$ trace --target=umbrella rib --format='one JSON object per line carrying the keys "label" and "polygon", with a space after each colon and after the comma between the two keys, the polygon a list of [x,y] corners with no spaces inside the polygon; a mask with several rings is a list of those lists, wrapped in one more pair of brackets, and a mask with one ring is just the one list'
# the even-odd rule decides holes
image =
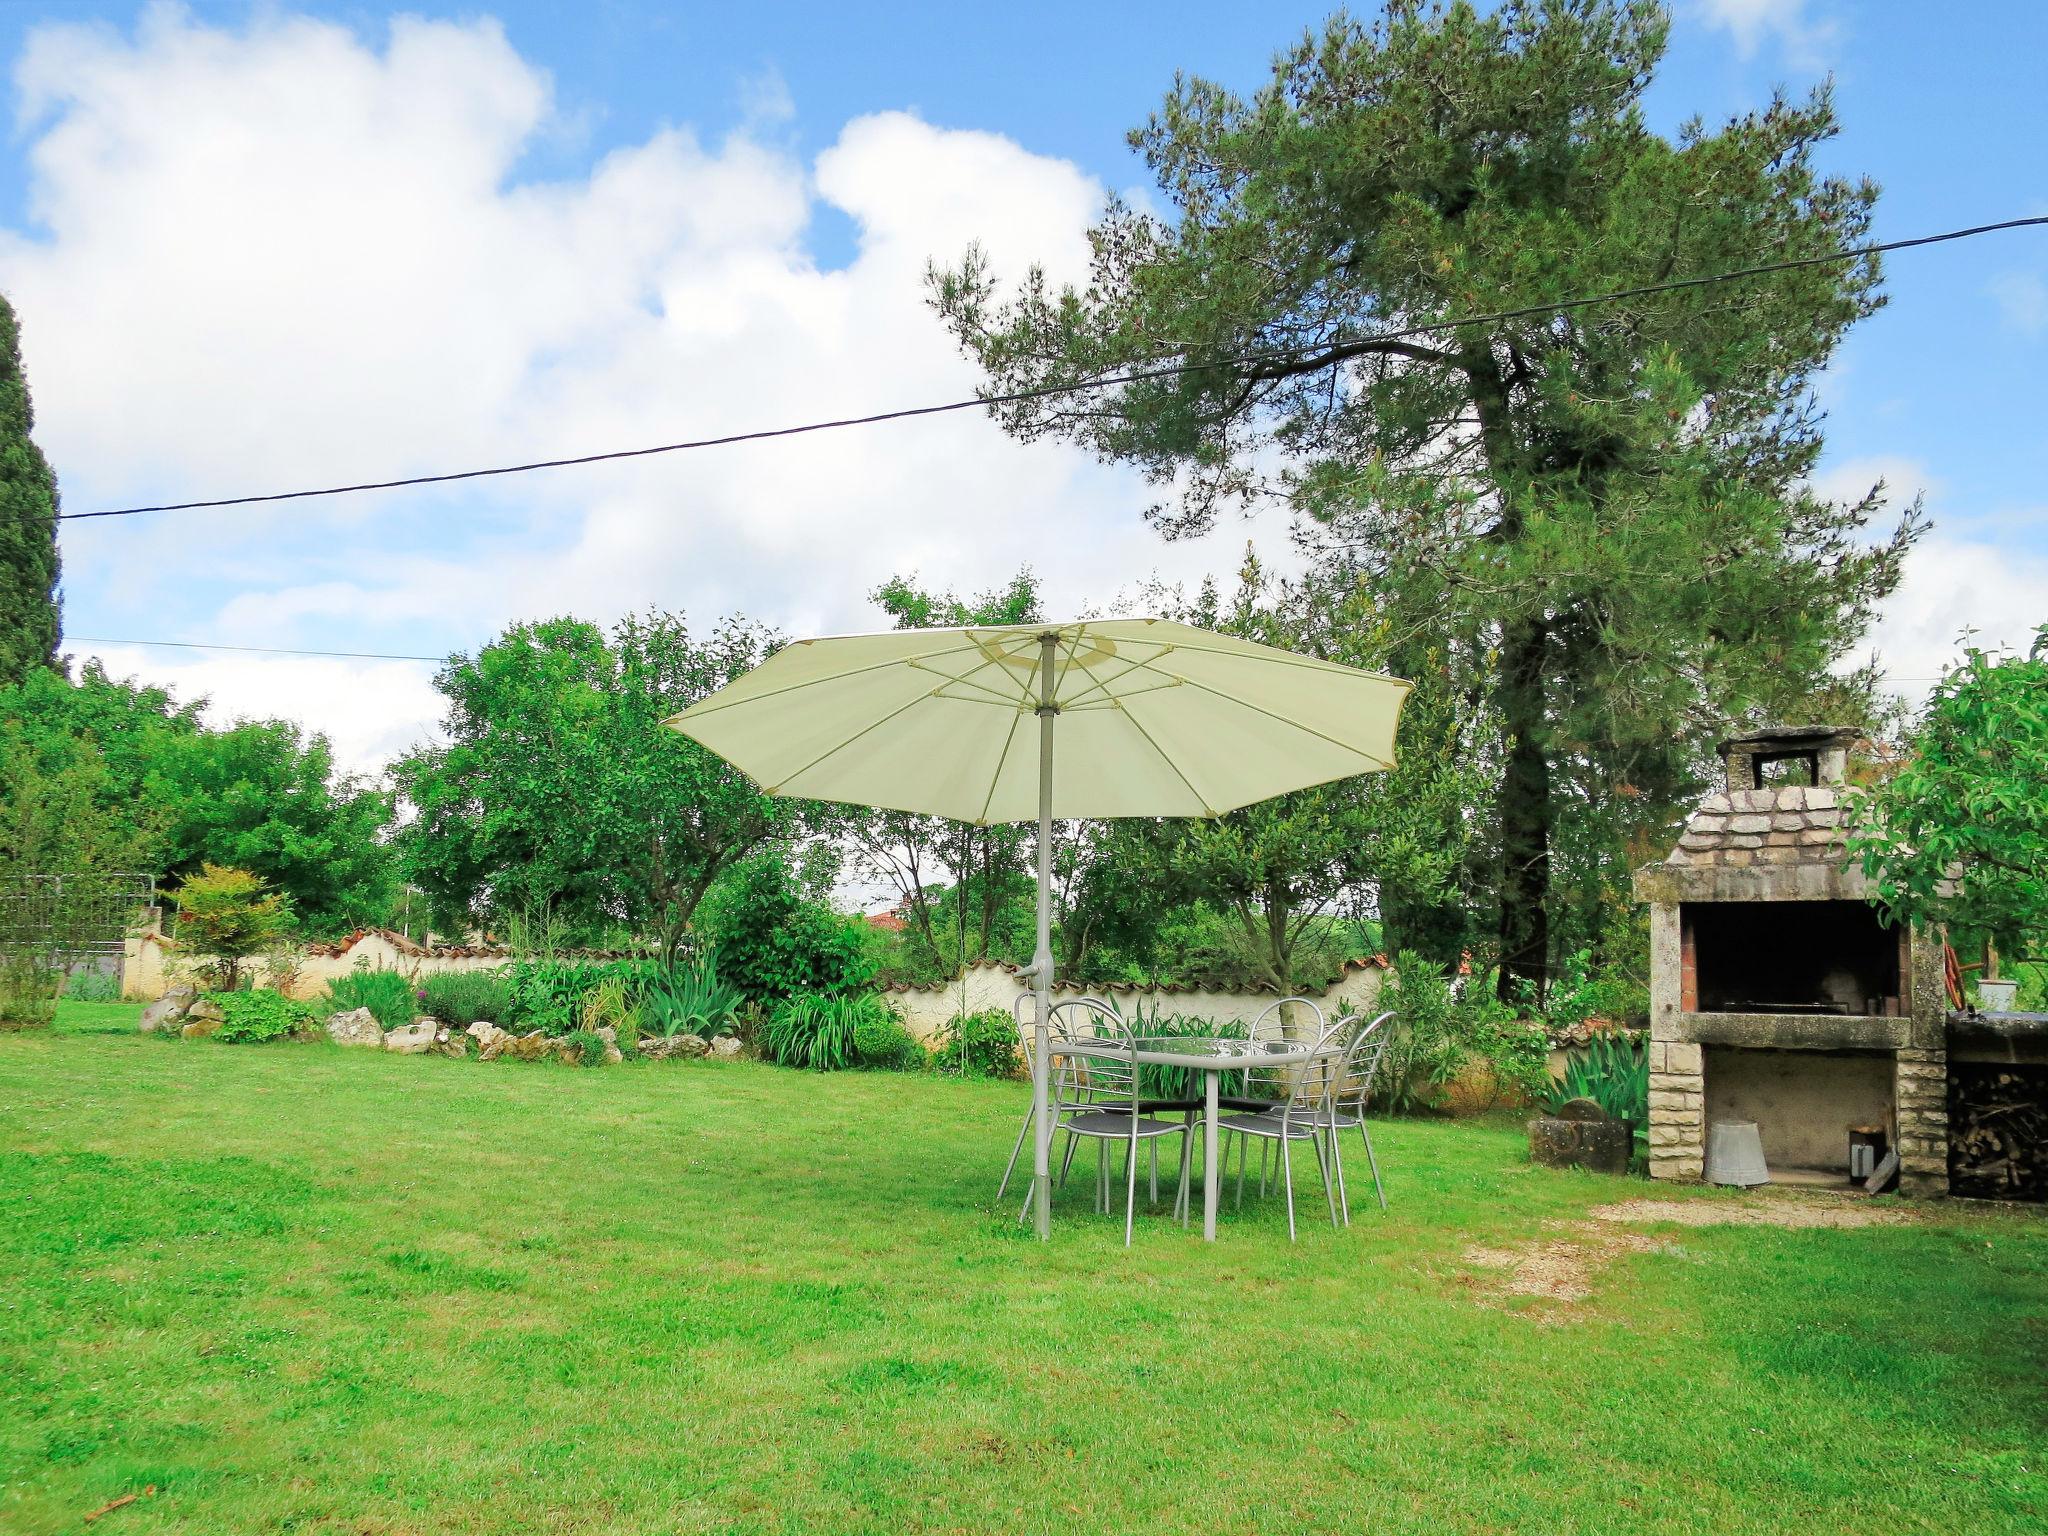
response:
{"label": "umbrella rib", "polygon": [[766,788],[766,792],[772,795],[778,794],[795,779],[808,772],[826,759],[840,752],[932,696],[929,691],[916,696],[894,709],[870,722],[852,735],[839,742],[793,772],[784,775],[775,786]]}
{"label": "umbrella rib", "polygon": [[1244,643],[1258,646],[1259,654],[1250,658],[1242,651],[1190,643],[1154,641],[1166,649],[1244,659],[1254,659],[1268,664],[1285,665],[1338,674],[1353,674],[1410,688],[1414,685],[1411,680],[1317,657],[1308,657],[1250,640]]}
{"label": "umbrella rib", "polygon": [[1204,816],[1213,817],[1219,814],[1209,805],[1207,800],[1188,778],[1171,756],[1160,745],[1137,717],[1126,709],[1124,714],[1147,743],[1175,775],[1202,808]]}
{"label": "umbrella rib", "polygon": [[[1100,678],[1087,664],[1081,664],[1081,671],[1093,681],[1093,687],[1084,690],[1062,705],[1062,709],[1071,709],[1089,698],[1091,694],[1099,691],[1107,697],[1109,688],[1145,663],[1130,659],[1128,665],[1121,671],[1106,679]],[[1162,644],[1158,653],[1151,660],[1157,660],[1158,656],[1174,648],[1169,645]]]}
{"label": "umbrella rib", "polygon": [[[1128,721],[1180,781],[1197,803],[1202,806],[1204,815],[1214,817],[1217,813],[1209,805],[1207,799],[1194,785],[1173,759],[1158,743],[1140,720],[1128,710],[1120,710]],[[1083,674],[1100,683],[1086,663],[1079,663]],[[1123,676],[1135,667],[1117,675]],[[1139,662],[1137,666],[1147,665]]]}
{"label": "umbrella rib", "polygon": [[718,695],[713,694],[669,718],[664,724],[671,724],[687,715],[704,716],[742,705],[749,705],[810,687],[841,682],[848,678],[913,663],[956,654],[966,650],[979,648],[970,644],[904,657],[896,657],[759,692],[717,703]]}
{"label": "umbrella rib", "polygon": [[[1196,688],[1227,703],[1241,707],[1314,736],[1377,765],[1381,770],[1392,769],[1393,764],[1314,727],[1246,700],[1216,689],[1195,679],[1172,673],[1161,672],[1156,675],[1173,678],[1186,686]],[[1149,663],[1138,663],[1141,667],[1157,672]]]}
{"label": "umbrella rib", "polygon": [[988,811],[1000,782],[1001,775],[1020,723],[1024,717],[1021,710],[1012,715],[1010,728],[997,761],[976,825],[986,826]]}

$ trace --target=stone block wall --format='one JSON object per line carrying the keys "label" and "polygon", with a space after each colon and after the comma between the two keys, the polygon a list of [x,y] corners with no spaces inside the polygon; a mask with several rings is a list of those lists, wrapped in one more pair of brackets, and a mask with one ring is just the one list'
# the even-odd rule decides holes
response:
{"label": "stone block wall", "polygon": [[1900,1190],[1902,1194],[1927,1196],[1947,1194],[1949,1179],[1948,1065],[1946,1047],[1921,1045],[1899,1049],[1895,1059],[1895,1104],[1900,1162]]}
{"label": "stone block wall", "polygon": [[1698,1181],[1703,1175],[1705,1124],[1704,1051],[1699,1044],[1656,1039],[1654,1032],[1649,1048],[1649,1104],[1652,1122],[1648,1132],[1650,1171],[1655,1178]]}

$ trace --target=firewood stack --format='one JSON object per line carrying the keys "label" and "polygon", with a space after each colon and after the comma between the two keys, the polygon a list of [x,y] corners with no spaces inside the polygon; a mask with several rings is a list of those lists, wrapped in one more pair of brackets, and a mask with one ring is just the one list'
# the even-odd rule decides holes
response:
{"label": "firewood stack", "polygon": [[1951,1193],[1958,1196],[2039,1202],[2048,1201],[2048,1066],[1950,1060],[1950,1147]]}

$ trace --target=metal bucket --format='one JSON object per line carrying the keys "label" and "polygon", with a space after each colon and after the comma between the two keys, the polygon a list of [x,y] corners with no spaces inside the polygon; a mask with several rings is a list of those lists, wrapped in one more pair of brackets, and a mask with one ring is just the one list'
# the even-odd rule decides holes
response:
{"label": "metal bucket", "polygon": [[1768,1178],[1758,1128],[1754,1122],[1738,1121],[1719,1121],[1709,1125],[1704,1170],[1705,1179],[1711,1183],[1743,1187],[1750,1187],[1768,1183]]}

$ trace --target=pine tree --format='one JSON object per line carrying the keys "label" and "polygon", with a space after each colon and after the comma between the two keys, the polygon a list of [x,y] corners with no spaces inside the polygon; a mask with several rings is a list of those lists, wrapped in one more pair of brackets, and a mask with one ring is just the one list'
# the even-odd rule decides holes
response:
{"label": "pine tree", "polygon": [[[1116,203],[1095,230],[1087,286],[1056,292],[1038,270],[1003,295],[979,252],[933,276],[935,305],[987,374],[1000,419],[1019,437],[1059,434],[1142,470],[1171,498],[1153,513],[1168,534],[1204,531],[1224,509],[1286,505],[1308,547],[1367,586],[1390,630],[1446,657],[1444,679],[1485,702],[1501,986],[1540,985],[1553,961],[1557,855],[1577,859],[1571,887],[1611,911],[1629,847],[1684,794],[1729,721],[1842,706],[1831,670],[1861,635],[1919,526],[1911,513],[1889,539],[1868,528],[1880,498],[1834,505],[1810,489],[1822,422],[1810,385],[1848,327],[1881,304],[1874,256],[1573,310],[1565,301],[1780,260],[1822,257],[1868,238],[1875,187],[1821,173],[1814,152],[1836,129],[1828,92],[1666,138],[1646,126],[1640,102],[1665,49],[1669,18],[1648,0],[1508,0],[1484,12],[1464,0],[1392,0],[1377,26],[1338,17],[1279,58],[1271,84],[1248,100],[1201,79],[1182,79],[1133,142],[1157,177],[1164,217]],[[1137,382],[1052,394],[1133,367],[1152,371]],[[1502,317],[1418,335],[1412,327],[1492,313]]]}
{"label": "pine tree", "polygon": [[57,489],[51,468],[32,438],[32,406],[20,359],[18,322],[11,306],[0,297],[0,684],[20,681],[31,669],[53,663],[59,639],[60,613],[57,586],[60,564],[56,535]]}

